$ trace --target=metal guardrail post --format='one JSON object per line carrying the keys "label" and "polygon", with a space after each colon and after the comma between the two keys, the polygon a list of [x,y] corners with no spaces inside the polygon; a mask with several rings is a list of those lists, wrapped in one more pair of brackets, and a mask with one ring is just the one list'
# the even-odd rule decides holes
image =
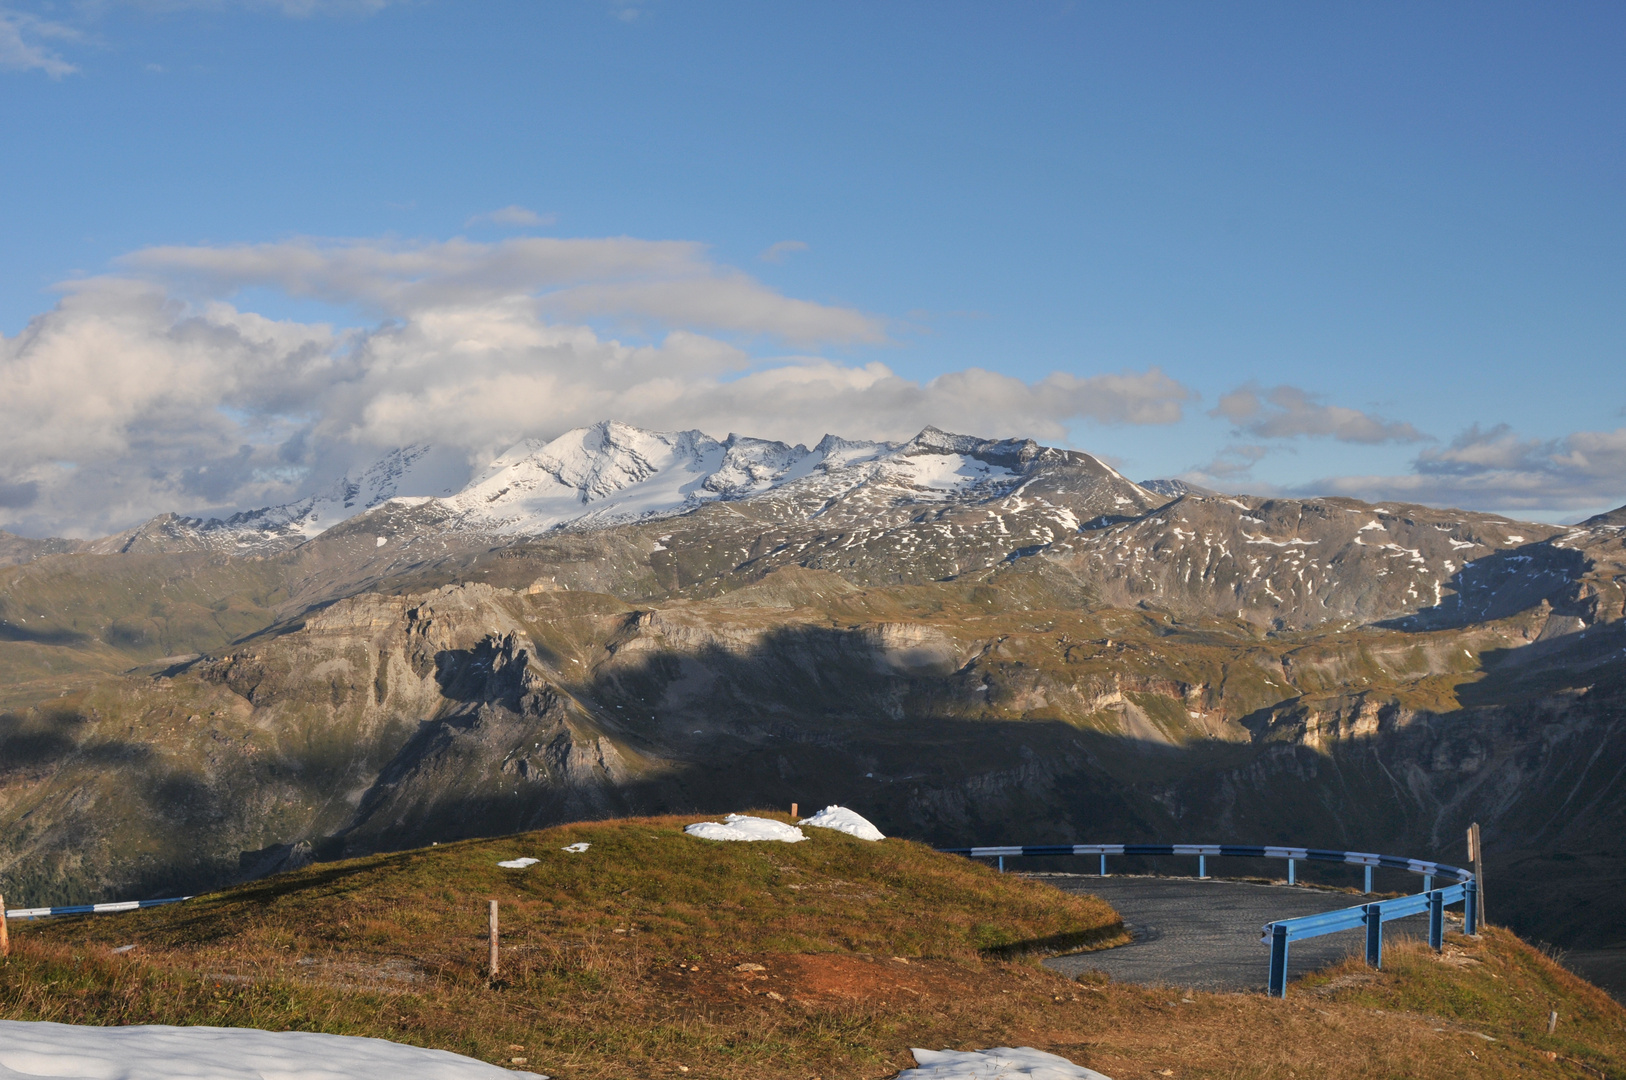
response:
{"label": "metal guardrail post", "polygon": [[1208,876],[1206,869],[1206,855],[1199,855],[1199,879],[1206,879]]}
{"label": "metal guardrail post", "polygon": [[1381,969],[1382,941],[1382,918],[1381,905],[1377,904],[1364,905],[1366,937],[1366,962],[1371,967]]}
{"label": "metal guardrail post", "polygon": [[1103,852],[1100,856],[1100,876],[1104,877],[1108,876],[1107,865],[1107,855]]}
{"label": "metal guardrail post", "polygon": [[1004,870],[1004,856],[1002,855],[997,857],[998,859],[998,871],[1003,874]]}
{"label": "metal guardrail post", "polygon": [[1280,925],[1273,925],[1272,932],[1269,972],[1268,995],[1285,998],[1289,941],[1287,927]]}
{"label": "metal guardrail post", "polygon": [[1288,867],[1287,874],[1287,884],[1292,885],[1296,884],[1296,860],[1291,858],[1287,860]]}
{"label": "metal guardrail post", "polygon": [[1423,892],[1433,892],[1433,875],[1429,875],[1425,874],[1423,877]]}
{"label": "metal guardrail post", "polygon": [[1373,893],[1373,868],[1370,864],[1365,867],[1365,877],[1364,891],[1367,895]]}
{"label": "metal guardrail post", "polygon": [[1443,947],[1444,903],[1444,892],[1429,890],[1429,946],[1437,952],[1442,951]]}
{"label": "metal guardrail post", "polygon": [[1464,911],[1464,933],[1471,936],[1478,934],[1478,898],[1477,881],[1468,881],[1465,886]]}

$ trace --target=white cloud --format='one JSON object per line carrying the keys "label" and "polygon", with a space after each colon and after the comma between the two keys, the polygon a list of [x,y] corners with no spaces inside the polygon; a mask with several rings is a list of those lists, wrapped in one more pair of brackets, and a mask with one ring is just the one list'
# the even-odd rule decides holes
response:
{"label": "white cloud", "polygon": [[[461,451],[473,465],[515,441],[609,418],[665,429],[689,427],[811,442],[828,431],[852,437],[906,438],[927,424],[989,436],[1028,435],[1060,441],[1072,422],[1163,424],[1176,422],[1193,393],[1158,370],[1084,376],[1056,373],[1034,382],[973,368],[922,382],[900,376],[881,363],[847,364],[816,355],[748,353],[748,341],[843,342],[882,340],[881,320],[862,312],[785,297],[730,267],[712,264],[700,245],[672,242],[522,238],[495,244],[299,240],[265,246],[147,248],[120,261],[121,274],[71,283],[56,308],[37,317],[16,337],[0,339],[0,527],[34,534],[103,535],[162,512],[215,513],[285,501],[402,443],[424,439]],[[359,330],[268,319],[230,303],[234,292],[252,285],[368,310],[376,321]],[[631,320],[648,332],[641,341],[617,340],[595,324]]]}
{"label": "white cloud", "polygon": [[797,253],[809,250],[809,245],[805,242],[794,240],[785,240],[776,242],[759,254],[758,258],[762,261],[773,263],[781,263],[791,254]]}
{"label": "white cloud", "polygon": [[1337,476],[1303,486],[1304,491],[1378,499],[1403,499],[1437,505],[1465,506],[1506,512],[1584,510],[1626,503],[1626,427],[1610,431],[1580,431],[1556,440],[1522,439],[1504,424],[1487,430],[1474,426],[1456,437],[1448,447],[1424,450],[1414,462],[1412,473],[1403,475]]}
{"label": "white cloud", "polygon": [[465,227],[486,224],[504,226],[527,227],[552,225],[558,220],[555,214],[541,214],[527,208],[516,205],[510,205],[500,209],[472,216],[465,223]]}
{"label": "white cloud", "polygon": [[0,69],[18,71],[40,70],[54,79],[77,72],[78,68],[41,43],[38,39],[74,40],[79,37],[78,32],[60,23],[42,19],[26,13],[0,8]]}
{"label": "white cloud", "polygon": [[646,282],[618,282],[585,285],[564,289],[543,298],[543,309],[574,317],[617,316],[637,322],[645,318],[665,323],[681,322],[723,331],[776,336],[798,344],[835,343],[876,343],[886,340],[880,321],[862,312],[786,297],[741,274],[722,274],[699,278],[678,278]]}
{"label": "white cloud", "polygon": [[1263,438],[1331,437],[1340,441],[1364,444],[1425,441],[1430,438],[1408,423],[1387,421],[1359,410],[1322,404],[1306,391],[1290,386],[1278,386],[1267,391],[1251,383],[1221,397],[1209,415],[1228,419],[1241,430]]}
{"label": "white cloud", "polygon": [[529,296],[543,309],[572,317],[620,317],[633,323],[682,324],[730,332],[768,335],[803,344],[826,342],[878,342],[886,338],[881,320],[863,312],[784,297],[734,269],[709,262],[702,245],[678,241],[520,237],[489,244],[460,239],[416,245],[363,241],[294,240],[271,244],[224,247],[153,247],[120,259],[127,270],[188,282],[208,295],[223,294],[248,286],[268,286],[296,296],[365,304],[381,313],[400,316],[446,306],[458,307]]}

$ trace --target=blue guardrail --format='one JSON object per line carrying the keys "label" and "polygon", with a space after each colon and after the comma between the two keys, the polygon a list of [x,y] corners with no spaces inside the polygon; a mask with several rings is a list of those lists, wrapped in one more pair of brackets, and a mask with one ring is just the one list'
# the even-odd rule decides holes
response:
{"label": "blue guardrail", "polygon": [[28,919],[55,916],[111,913],[127,911],[179,902],[193,898],[189,896],[148,900],[54,907],[9,909],[4,911],[4,917],[11,919]]}
{"label": "blue guardrail", "polygon": [[[1477,884],[1470,870],[1438,862],[1362,852],[1271,846],[1188,844],[1080,844],[999,846],[937,849],[943,853],[978,858],[995,858],[1003,871],[1005,857],[1099,856],[1101,876],[1107,876],[1107,856],[1197,856],[1199,878],[1207,878],[1208,857],[1274,858],[1288,861],[1288,884],[1295,884],[1298,860],[1332,862],[1365,867],[1365,892],[1371,893],[1375,866],[1403,870],[1423,876],[1423,889],[1419,893],[1309,916],[1266,923],[1261,942],[1270,946],[1268,991],[1271,996],[1286,997],[1288,949],[1292,941],[1360,928],[1366,930],[1366,960],[1372,967],[1381,967],[1384,922],[1426,913],[1429,917],[1429,945],[1438,952],[1443,946],[1444,908],[1464,904],[1464,932],[1471,935],[1478,930]],[[1452,879],[1444,888],[1434,888],[1434,878]]]}

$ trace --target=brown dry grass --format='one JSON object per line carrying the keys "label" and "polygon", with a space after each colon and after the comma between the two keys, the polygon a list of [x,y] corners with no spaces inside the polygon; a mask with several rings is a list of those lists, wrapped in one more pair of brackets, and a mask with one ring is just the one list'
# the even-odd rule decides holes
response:
{"label": "brown dry grass", "polygon": [[[1071,934],[1104,940],[1117,931],[1110,907],[899,841],[872,846],[830,833],[796,846],[707,844],[681,837],[672,818],[568,826],[540,833],[320,866],[185,905],[120,916],[19,926],[12,959],[0,968],[0,1016],[102,1023],[220,1024],[372,1035],[449,1049],[499,1063],[522,1055],[532,1068],[561,1078],[676,1077],[769,1080],[889,1076],[911,1063],[908,1047],[1031,1045],[1062,1054],[1114,1077],[1420,1077],[1621,1075],[1626,1068],[1626,1011],[1506,932],[1454,939],[1443,957],[1406,943],[1389,948],[1381,974],[1353,961],[1292,986],[1290,999],[1065,981],[1030,960],[998,959],[1001,950]],[[484,903],[489,896],[504,902],[504,974],[494,987],[485,979]],[[494,861],[524,853],[544,859],[527,872],[498,871]],[[557,851],[576,839],[594,844],[587,857]],[[1555,1004],[1563,1018],[1551,1037],[1544,1018]]]}

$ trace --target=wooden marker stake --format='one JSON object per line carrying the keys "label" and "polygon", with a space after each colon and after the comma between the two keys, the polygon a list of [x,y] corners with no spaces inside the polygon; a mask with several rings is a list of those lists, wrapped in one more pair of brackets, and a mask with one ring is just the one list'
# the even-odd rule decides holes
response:
{"label": "wooden marker stake", "polygon": [[491,899],[489,913],[489,933],[490,955],[489,960],[490,978],[495,980],[499,972],[499,926],[498,901]]}
{"label": "wooden marker stake", "polygon": [[798,817],[799,804],[794,802],[790,804],[790,815],[793,819]]}
{"label": "wooden marker stake", "polygon": [[5,903],[3,894],[0,894],[0,957],[9,956],[9,937],[5,913]]}
{"label": "wooden marker stake", "polygon": [[1477,822],[1470,825],[1467,832],[1468,853],[1473,866],[1477,891],[1477,920],[1480,925],[1488,925],[1485,902],[1485,889],[1482,866],[1482,847],[1480,827]]}

